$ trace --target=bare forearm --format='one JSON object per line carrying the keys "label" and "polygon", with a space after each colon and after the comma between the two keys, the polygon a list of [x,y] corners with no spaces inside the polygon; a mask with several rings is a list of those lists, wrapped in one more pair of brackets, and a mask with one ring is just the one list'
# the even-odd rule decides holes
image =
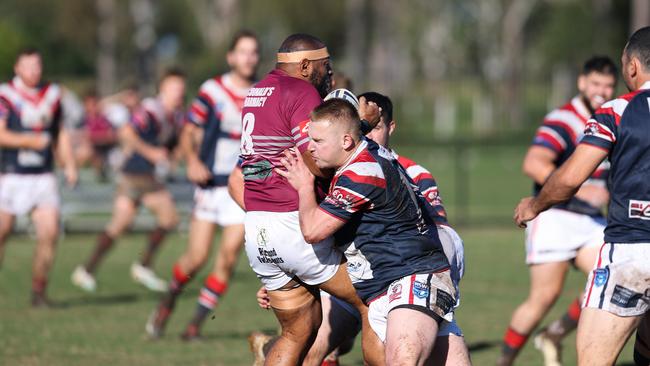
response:
{"label": "bare forearm", "polygon": [[580,187],[581,182],[575,182],[567,177],[567,172],[560,168],[556,173],[551,175],[542,189],[539,195],[535,198],[533,206],[534,211],[538,213],[544,211],[552,206],[566,201],[573,197]]}
{"label": "bare forearm", "polygon": [[148,144],[138,137],[136,133],[130,126],[125,126],[120,129],[120,140],[127,148],[132,150],[141,155],[146,159],[155,164],[156,162],[155,155],[156,147]]}
{"label": "bare forearm", "polygon": [[317,223],[318,204],[317,203],[313,186],[309,187],[302,187],[298,190],[299,200],[299,219],[301,230],[307,242],[313,243],[320,241],[329,235],[329,233],[321,232],[324,228]]}
{"label": "bare forearm", "polygon": [[36,146],[38,143],[39,136],[31,133],[22,133],[3,130],[0,134],[0,146],[7,148],[16,149],[37,149]]}
{"label": "bare forearm", "polygon": [[71,143],[70,136],[68,132],[62,129],[58,136],[58,140],[56,146],[58,154],[65,167],[71,168],[75,168],[75,160]]}
{"label": "bare forearm", "polygon": [[184,159],[188,161],[193,159],[198,160],[198,146],[197,141],[200,141],[201,137],[201,132],[198,128],[190,124],[188,124],[183,127],[179,140],[179,148]]}

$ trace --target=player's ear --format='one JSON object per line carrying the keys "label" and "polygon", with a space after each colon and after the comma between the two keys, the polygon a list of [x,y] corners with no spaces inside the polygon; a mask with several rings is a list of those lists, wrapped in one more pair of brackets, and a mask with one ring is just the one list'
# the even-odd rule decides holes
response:
{"label": "player's ear", "polygon": [[627,65],[628,69],[628,75],[632,78],[636,78],[637,75],[639,71],[640,63],[639,59],[635,56],[631,56],[631,60],[629,61]]}
{"label": "player's ear", "polygon": [[233,57],[234,59],[233,52],[229,51],[226,56],[227,63],[231,69],[233,66],[234,62]]}
{"label": "player's ear", "polygon": [[307,59],[303,59],[299,64],[300,69],[300,73],[303,77],[307,78],[310,77],[313,71],[313,67],[312,62]]}
{"label": "player's ear", "polygon": [[391,120],[388,126],[388,130],[389,136],[393,133],[396,127],[396,122],[395,120]]}
{"label": "player's ear", "polygon": [[577,86],[578,90],[582,92],[585,89],[586,85],[586,75],[582,74],[578,77],[577,84]]}

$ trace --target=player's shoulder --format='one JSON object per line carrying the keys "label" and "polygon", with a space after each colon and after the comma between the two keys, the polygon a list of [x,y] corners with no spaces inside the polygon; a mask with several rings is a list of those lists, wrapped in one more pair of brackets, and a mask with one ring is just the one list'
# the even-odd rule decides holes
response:
{"label": "player's shoulder", "polygon": [[207,91],[217,86],[218,84],[217,80],[222,76],[218,75],[209,78],[203,81],[200,86],[199,89],[200,93],[202,91]]}
{"label": "player's shoulder", "polygon": [[544,124],[562,123],[571,125],[575,124],[580,126],[574,126],[572,127],[582,128],[583,120],[589,117],[587,112],[582,113],[578,109],[586,109],[582,101],[581,101],[576,97],[566,103],[552,110],[544,116]]}
{"label": "player's shoulder", "polygon": [[418,165],[416,162],[402,155],[397,154],[393,149],[393,154],[397,160],[400,165],[406,169],[410,167]]}
{"label": "player's shoulder", "polygon": [[382,167],[379,161],[379,157],[371,152],[366,145],[358,150],[346,166],[339,170],[338,175],[341,177],[345,177],[354,183],[365,184],[363,183],[381,186],[385,186],[385,175]]}
{"label": "player's shoulder", "polygon": [[640,89],[626,93],[606,102],[599,108],[595,112],[593,117],[597,120],[602,120],[609,119],[614,121],[616,125],[620,124],[620,121],[623,115],[630,105],[636,104],[644,101],[643,96],[647,97],[650,96],[650,90],[646,89]]}

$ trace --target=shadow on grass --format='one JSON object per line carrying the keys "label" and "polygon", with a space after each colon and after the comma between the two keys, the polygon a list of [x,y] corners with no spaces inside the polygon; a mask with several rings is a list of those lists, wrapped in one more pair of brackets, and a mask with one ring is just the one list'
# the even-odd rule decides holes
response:
{"label": "shadow on grass", "polygon": [[84,306],[106,306],[118,304],[132,303],[141,299],[143,295],[134,293],[124,293],[122,294],[96,295],[79,297],[58,301],[57,300],[56,307],[59,308],[66,308]]}
{"label": "shadow on grass", "polygon": [[470,343],[468,344],[468,348],[471,354],[472,353],[476,352],[480,352],[499,346],[501,343],[501,341],[496,341],[492,340],[494,341],[481,341]]}

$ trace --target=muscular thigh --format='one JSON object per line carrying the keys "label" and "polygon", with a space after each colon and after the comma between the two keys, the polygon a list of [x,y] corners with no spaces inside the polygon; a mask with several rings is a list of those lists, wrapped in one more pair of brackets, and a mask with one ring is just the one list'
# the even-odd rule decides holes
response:
{"label": "muscular thigh", "polygon": [[430,356],[434,346],[438,329],[438,322],[431,316],[421,311],[409,308],[397,308],[390,311],[388,315],[386,331],[386,343],[385,341],[387,363],[393,360],[418,360],[422,363]]}

